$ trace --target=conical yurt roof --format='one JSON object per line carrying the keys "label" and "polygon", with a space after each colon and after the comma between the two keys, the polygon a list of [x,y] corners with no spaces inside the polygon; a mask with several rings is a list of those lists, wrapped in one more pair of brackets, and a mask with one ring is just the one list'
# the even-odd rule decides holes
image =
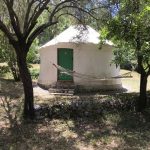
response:
{"label": "conical yurt roof", "polygon": [[[41,47],[42,48],[49,47],[47,46],[55,45],[59,43],[90,43],[97,44],[101,41],[99,40],[100,34],[98,32],[89,26],[87,24],[86,26],[80,25],[75,25],[71,26],[67,29],[61,33]],[[113,45],[111,41],[106,41],[106,44],[109,45]]]}

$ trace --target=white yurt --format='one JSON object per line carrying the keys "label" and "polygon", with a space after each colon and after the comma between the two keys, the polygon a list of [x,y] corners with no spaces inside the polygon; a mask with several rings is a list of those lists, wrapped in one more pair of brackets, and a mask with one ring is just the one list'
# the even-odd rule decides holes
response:
{"label": "white yurt", "polygon": [[122,87],[120,78],[112,78],[119,76],[120,68],[113,64],[112,63],[113,55],[112,48],[113,50],[113,45],[110,41],[106,41],[100,50],[99,47],[99,33],[89,26],[77,25],[73,25],[75,26],[71,26],[53,39],[41,47],[39,51],[40,53],[40,71],[38,83],[46,87],[50,87],[53,85],[60,83],[62,85],[69,82],[69,83],[73,84],[80,89],[109,89],[118,89]]}

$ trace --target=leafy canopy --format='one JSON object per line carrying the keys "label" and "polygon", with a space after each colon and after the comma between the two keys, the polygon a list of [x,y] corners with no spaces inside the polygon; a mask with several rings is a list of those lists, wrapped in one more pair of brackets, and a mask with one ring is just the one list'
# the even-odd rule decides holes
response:
{"label": "leafy canopy", "polygon": [[[132,0],[121,0],[119,4],[119,9],[115,16],[114,16],[108,21],[106,26],[101,29],[101,36],[102,34],[101,40],[104,41],[107,39],[110,39],[116,44],[117,48],[115,51],[116,57],[116,63],[120,63],[133,60],[131,61],[133,62],[137,61],[137,57],[140,56],[142,57],[142,64],[145,70],[149,71],[147,70],[150,65],[150,16],[150,0],[136,0],[138,1]],[[140,44],[140,50],[137,50],[137,38],[141,39],[140,40],[139,42]]]}

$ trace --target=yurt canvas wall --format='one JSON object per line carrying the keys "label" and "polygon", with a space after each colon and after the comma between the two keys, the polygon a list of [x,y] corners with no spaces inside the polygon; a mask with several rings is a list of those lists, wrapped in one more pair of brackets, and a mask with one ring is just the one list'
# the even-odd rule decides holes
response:
{"label": "yurt canvas wall", "polygon": [[[113,53],[112,51],[113,47],[111,42],[107,41],[105,45],[100,49],[98,48],[99,38],[99,33],[98,33],[90,27],[87,28],[86,35],[83,39],[78,38],[78,42],[76,39],[79,29],[78,30],[76,26],[72,26],[66,30],[55,38],[40,48],[40,58],[41,62],[40,67],[39,84],[43,85],[48,86],[52,85],[59,81],[65,82],[66,81],[72,81],[76,85],[82,88],[90,89],[112,89],[121,87],[121,79],[112,79],[111,77],[119,76],[119,67],[116,69],[116,65],[111,63],[113,58]],[[74,76],[70,76],[63,74],[61,74],[59,70],[53,65],[53,63],[61,66],[67,69],[69,69],[81,74],[80,77]]]}

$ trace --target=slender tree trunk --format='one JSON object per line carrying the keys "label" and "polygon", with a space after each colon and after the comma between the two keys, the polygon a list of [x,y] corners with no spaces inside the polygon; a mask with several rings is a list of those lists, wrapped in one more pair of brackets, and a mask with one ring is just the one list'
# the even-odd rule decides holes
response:
{"label": "slender tree trunk", "polygon": [[26,54],[20,53],[22,54],[17,54],[17,59],[20,75],[23,85],[24,89],[24,96],[25,94],[24,103],[24,110],[23,114],[25,118],[28,118],[33,119],[34,117],[34,105],[33,92],[32,81],[30,73],[27,66],[26,59]]}
{"label": "slender tree trunk", "polygon": [[19,74],[17,66],[12,66],[14,65],[10,66],[10,69],[12,73],[13,77],[16,82],[20,81],[20,74]]}
{"label": "slender tree trunk", "polygon": [[140,94],[138,102],[138,111],[141,112],[146,108],[147,104],[147,92],[146,94],[147,86],[147,79],[148,75],[147,77],[146,73],[141,73],[140,82]]}

